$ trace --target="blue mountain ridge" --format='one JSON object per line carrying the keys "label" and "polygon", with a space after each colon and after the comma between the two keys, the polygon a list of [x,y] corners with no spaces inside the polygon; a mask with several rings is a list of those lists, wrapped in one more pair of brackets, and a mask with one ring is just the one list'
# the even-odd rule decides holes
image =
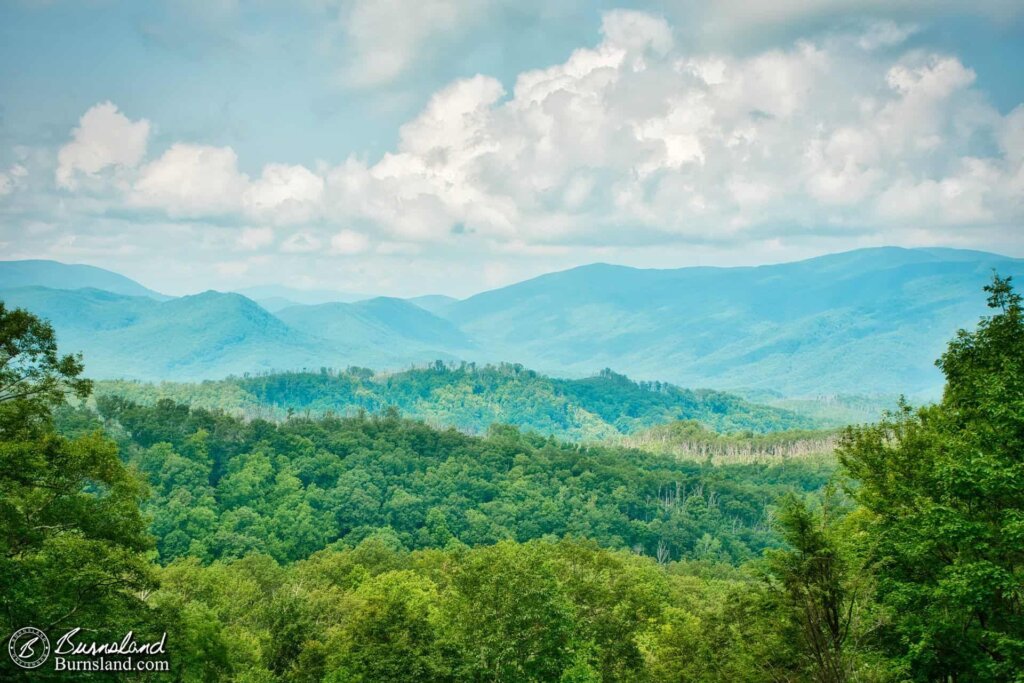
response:
{"label": "blue mountain ridge", "polygon": [[[426,296],[422,302],[382,297],[356,302],[288,306],[272,313],[242,295],[210,292],[165,301],[86,286],[99,276],[91,271],[47,271],[0,262],[0,299],[52,319],[64,348],[84,352],[88,373],[94,377],[193,380],[278,370],[362,365],[385,371],[437,359],[519,363],[558,377],[584,377],[607,367],[641,380],[661,380],[684,386],[801,396],[831,393],[937,395],[942,379],[933,362],[959,327],[972,327],[986,311],[983,289],[994,271],[1019,278],[1024,272],[1024,260],[984,252],[936,248],[908,249],[889,247],[858,250],[789,263],[751,267],[651,269],[595,264],[545,275],[461,300]],[[100,280],[130,291],[151,291],[111,272]],[[54,284],[37,286],[46,271]]]}
{"label": "blue mountain ridge", "polygon": [[93,266],[81,264],[67,264],[50,260],[19,260],[15,261],[0,261],[0,289],[35,286],[70,290],[90,288],[131,296],[144,296],[159,300],[165,300],[169,297],[149,289],[135,281],[117,273]]}

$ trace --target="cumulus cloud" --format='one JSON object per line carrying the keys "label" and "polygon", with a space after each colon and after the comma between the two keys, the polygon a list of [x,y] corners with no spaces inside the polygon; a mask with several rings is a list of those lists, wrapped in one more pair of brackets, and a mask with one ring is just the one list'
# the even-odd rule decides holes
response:
{"label": "cumulus cloud", "polygon": [[158,158],[142,167],[130,190],[129,200],[134,206],[159,209],[171,216],[182,217],[206,217],[237,213],[261,220],[282,224],[293,224],[306,222],[315,216],[321,201],[324,188],[324,179],[303,166],[267,163],[258,178],[252,180],[238,169],[237,155],[232,148],[176,143]]}
{"label": "cumulus cloud", "polygon": [[369,238],[364,234],[356,231],[348,230],[343,230],[332,236],[330,244],[332,253],[343,255],[355,255],[363,253],[369,248],[370,242]]}
{"label": "cumulus cloud", "polygon": [[[953,55],[899,47],[914,28],[887,22],[742,56],[690,51],[664,16],[618,9],[604,14],[597,44],[574,51],[564,62],[521,73],[507,86],[486,74],[458,80],[437,91],[417,115],[400,128],[397,146],[374,161],[356,155],[331,167],[268,163],[255,178],[241,172],[233,149],[176,143],[148,164],[124,154],[117,163],[133,171],[124,174],[127,203],[181,217],[234,215],[240,223],[291,229],[277,247],[284,253],[348,255],[418,249],[423,245],[468,245],[499,254],[558,254],[567,247],[644,246],[658,244],[735,244],[751,240],[784,245],[812,234],[847,235],[852,240],[868,231],[894,242],[918,240],[925,228],[936,242],[962,240],[968,232],[1016,224],[1024,217],[1024,108],[1003,116],[975,87],[976,74]],[[235,246],[255,251],[276,242],[270,227],[242,230]],[[93,173],[102,166],[76,164],[76,172]]]}
{"label": "cumulus cloud", "polygon": [[237,154],[230,148],[178,143],[172,146],[157,159],[142,167],[138,178],[131,189],[129,199],[134,206],[162,209],[170,216],[183,217],[207,216],[228,213],[239,209],[242,195],[248,187],[248,178],[237,169]]}
{"label": "cumulus cloud", "polygon": [[316,214],[324,191],[324,179],[301,165],[268,164],[263,169],[260,177],[249,185],[242,198],[246,211],[252,215],[287,223],[296,223],[308,221]]}
{"label": "cumulus cloud", "polygon": [[150,128],[148,120],[132,121],[121,113],[110,101],[92,106],[80,119],[78,127],[72,131],[72,140],[61,148],[58,154],[58,164],[56,172],[56,181],[59,187],[72,189],[76,187],[79,174],[93,176],[109,168],[130,168],[136,166],[145,156]]}
{"label": "cumulus cloud", "polygon": [[[434,95],[419,116],[402,127],[398,149],[371,165],[351,158],[327,175],[328,215],[339,221],[363,220],[402,240],[442,242],[470,234],[503,243],[518,241],[536,244],[732,240],[771,229],[783,236],[813,228],[848,230],[914,228],[940,217],[940,224],[968,226],[1008,222],[1021,218],[1012,185],[1020,177],[1019,130],[973,91],[974,73],[953,56],[914,51],[891,58],[875,52],[880,45],[897,45],[911,29],[891,25],[738,58],[723,54],[688,54],[675,46],[670,25],[662,18],[633,11],[607,12],[602,23],[603,40],[594,48],[577,50],[564,63],[520,74],[510,97],[496,79],[480,76],[455,82]],[[999,153],[977,140],[1003,139]]]}
{"label": "cumulus cloud", "polygon": [[274,241],[274,234],[272,229],[268,227],[260,227],[256,228],[246,228],[239,234],[236,240],[237,247],[244,250],[254,251],[271,245]]}

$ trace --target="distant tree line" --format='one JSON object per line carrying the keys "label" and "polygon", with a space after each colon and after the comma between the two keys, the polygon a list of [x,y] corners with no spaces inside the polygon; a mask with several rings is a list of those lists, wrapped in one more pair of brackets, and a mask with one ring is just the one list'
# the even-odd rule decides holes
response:
{"label": "distant tree line", "polygon": [[366,368],[268,374],[191,384],[106,381],[97,383],[97,396],[116,395],[149,406],[164,398],[197,407],[220,409],[246,418],[279,421],[290,417],[353,416],[363,412],[375,414],[394,406],[405,416],[423,420],[434,426],[452,427],[471,434],[484,434],[493,423],[510,424],[545,435],[573,441],[597,441],[633,433],[675,420],[695,420],[716,431],[764,433],[790,429],[815,429],[819,422],[790,411],[747,402],[736,395],[710,390],[691,390],[660,382],[637,382],[608,370],[585,379],[556,379],[513,364],[478,366],[472,363],[447,364],[439,361],[429,366],[392,374],[377,374]]}
{"label": "distant tree line", "polygon": [[712,431],[695,421],[676,421],[623,437],[616,442],[654,453],[666,454],[685,459],[709,460],[716,464],[737,463],[778,462],[794,458],[813,458],[834,453],[839,441],[842,430],[790,430],[760,434],[749,431],[729,434],[722,434]]}

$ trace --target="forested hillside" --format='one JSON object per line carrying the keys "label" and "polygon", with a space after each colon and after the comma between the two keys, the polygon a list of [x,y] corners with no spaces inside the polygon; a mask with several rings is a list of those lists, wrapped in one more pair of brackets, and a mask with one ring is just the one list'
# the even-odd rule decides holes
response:
{"label": "forested hillside", "polygon": [[[987,288],[992,315],[955,337],[938,363],[948,380],[942,402],[916,410],[904,404],[877,424],[847,428],[836,443],[835,458],[795,452],[822,434],[716,435],[694,422],[677,422],[628,436],[648,445],[670,444],[665,456],[619,446],[581,446],[499,425],[479,437],[402,418],[395,409],[349,417],[292,415],[277,423],[161,400],[146,406],[108,392],[92,402],[80,359],[58,353],[53,328],[25,311],[0,309],[0,454],[0,614],[8,631],[33,623],[52,631],[81,627],[100,642],[117,642],[127,630],[156,641],[165,632],[171,671],[156,680],[334,681],[822,681],[826,683],[968,681],[1015,683],[1024,669],[1024,573],[1022,453],[1024,446],[1024,307],[1007,280],[996,278]],[[713,464],[739,447],[780,456],[746,464]],[[574,387],[577,399],[623,378],[611,375]],[[3,657],[0,674],[11,679],[21,672]]]}
{"label": "forested hillside", "polygon": [[495,423],[510,424],[531,431],[576,441],[590,441],[611,438],[675,420],[696,420],[715,430],[725,432],[745,431],[762,432],[815,427],[824,423],[787,410],[750,403],[734,395],[708,390],[690,390],[659,382],[636,382],[608,370],[586,379],[557,379],[515,365],[481,366],[437,362],[428,367],[380,376],[367,369],[353,368],[343,372],[283,373],[192,384],[167,383],[99,382],[97,395],[119,395],[147,405],[166,398],[200,407],[220,409],[245,416],[279,419],[292,415],[352,415],[362,410],[373,414],[394,406],[404,415],[425,420],[431,424],[479,434]]}
{"label": "forested hillside", "polygon": [[[471,437],[452,430],[441,431],[391,415],[353,418],[291,419],[279,425],[258,420],[251,422],[167,401],[146,408],[114,398],[100,398],[99,407],[109,432],[119,440],[122,457],[146,476],[154,494],[144,509],[152,516],[159,554],[165,561],[189,554],[207,560],[265,553],[282,562],[298,560],[339,541],[348,546],[385,527],[407,548],[438,547],[453,540],[472,545],[570,535],[593,539],[605,546],[673,559],[708,555],[738,563],[777,543],[770,527],[770,506],[784,491],[818,491],[834,472],[834,460],[801,461],[769,466],[712,467],[620,448],[577,446],[521,433],[510,427],[494,427],[487,437]],[[66,431],[84,433],[100,425],[81,411],[61,417]]]}

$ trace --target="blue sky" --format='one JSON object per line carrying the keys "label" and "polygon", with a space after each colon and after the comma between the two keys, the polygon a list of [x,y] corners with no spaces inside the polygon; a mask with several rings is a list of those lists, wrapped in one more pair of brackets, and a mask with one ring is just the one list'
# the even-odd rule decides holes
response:
{"label": "blue sky", "polygon": [[435,292],[462,295],[560,268],[599,260],[654,267],[773,262],[875,244],[962,246],[1023,256],[1024,176],[1024,14],[1018,2],[829,1],[604,3],[489,0],[382,0],[75,2],[0,2],[0,248],[7,258],[48,258],[110,267],[172,294],[269,283],[407,295]]}

